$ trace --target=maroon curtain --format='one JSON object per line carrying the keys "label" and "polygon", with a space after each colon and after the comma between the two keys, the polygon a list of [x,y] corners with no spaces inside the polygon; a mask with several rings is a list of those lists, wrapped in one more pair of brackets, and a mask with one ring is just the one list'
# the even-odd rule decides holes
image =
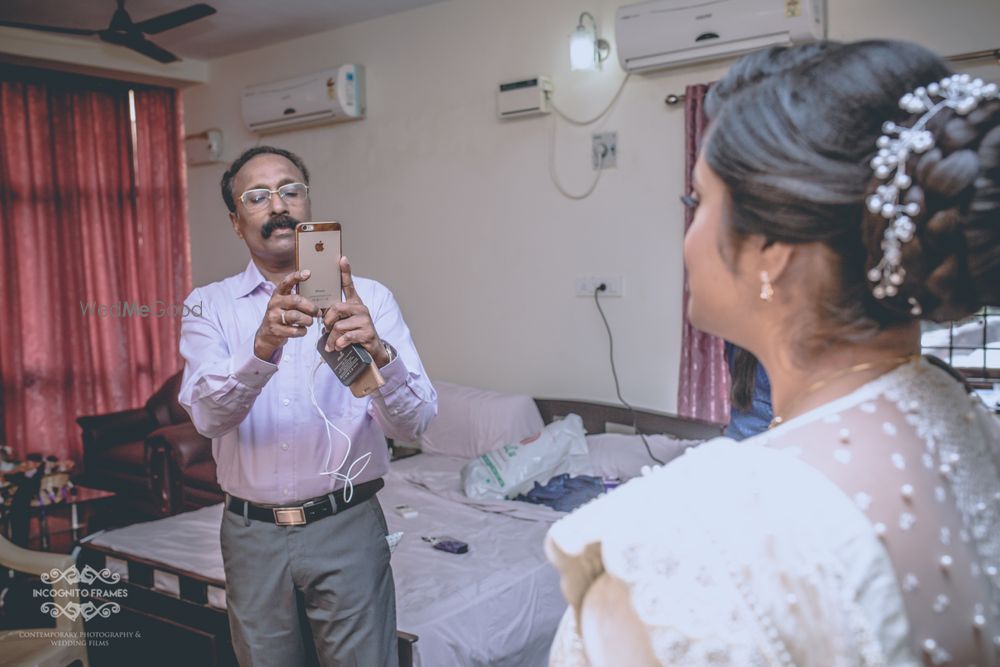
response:
{"label": "maroon curtain", "polygon": [[[680,415],[723,424],[729,421],[729,388],[730,378],[724,354],[724,341],[697,329],[687,319],[689,293],[685,271],[683,291],[683,329],[678,404],[678,411]],[[687,87],[685,91],[685,192],[690,193],[692,188],[692,173],[707,124],[704,108],[704,100],[709,86],[701,84]],[[685,207],[685,232],[693,221],[693,211]]]}
{"label": "maroon curtain", "polygon": [[[135,124],[130,119],[129,88],[117,83],[42,73],[5,70],[0,71],[0,232],[4,241],[0,250],[0,300],[5,306],[0,322],[0,375],[2,379],[3,439],[19,456],[31,450],[80,460],[81,446],[76,416],[140,407],[158,385],[181,366],[178,351],[179,321],[172,306],[182,300],[191,285],[180,103],[175,90],[136,90]],[[131,307],[150,306],[146,317]]]}

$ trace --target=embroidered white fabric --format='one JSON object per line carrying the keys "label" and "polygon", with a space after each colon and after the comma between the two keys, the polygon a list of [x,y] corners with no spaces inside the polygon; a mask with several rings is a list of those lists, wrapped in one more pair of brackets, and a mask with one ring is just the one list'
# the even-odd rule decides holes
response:
{"label": "embroidered white fabric", "polygon": [[549,662],[556,667],[663,664],[668,665],[1000,665],[1000,614],[997,571],[1000,557],[1000,423],[945,372],[922,360],[908,363],[848,395],[741,444],[725,439],[714,440],[590,503],[552,527],[545,542],[548,555],[560,571],[569,608],[556,635]]}

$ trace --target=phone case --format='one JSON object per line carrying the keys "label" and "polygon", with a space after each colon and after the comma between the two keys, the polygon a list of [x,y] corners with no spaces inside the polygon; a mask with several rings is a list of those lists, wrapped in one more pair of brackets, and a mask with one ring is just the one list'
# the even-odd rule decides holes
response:
{"label": "phone case", "polygon": [[323,334],[317,341],[317,351],[342,383],[350,388],[353,395],[358,398],[369,395],[385,384],[385,380],[371,356],[361,345],[354,344],[339,352],[327,352],[325,348],[328,334]]}
{"label": "phone case", "polygon": [[372,361],[367,367],[365,371],[350,386],[351,392],[357,398],[361,398],[369,395],[385,384],[385,381],[374,361]]}
{"label": "phone case", "polygon": [[436,539],[432,544],[432,548],[450,553],[459,554],[467,553],[469,548],[468,544],[464,542],[448,536],[444,536]]}
{"label": "phone case", "polygon": [[373,361],[372,357],[361,345],[353,344],[339,351],[328,352],[325,347],[329,337],[330,333],[326,332],[319,337],[316,346],[321,357],[330,367],[341,382],[346,386],[350,386],[364,373],[366,366]]}
{"label": "phone case", "polygon": [[336,222],[300,222],[295,228],[295,246],[296,270],[310,270],[311,274],[308,280],[297,284],[298,293],[311,301],[319,308],[325,310],[342,299],[342,288],[339,262],[342,254],[341,225]]}

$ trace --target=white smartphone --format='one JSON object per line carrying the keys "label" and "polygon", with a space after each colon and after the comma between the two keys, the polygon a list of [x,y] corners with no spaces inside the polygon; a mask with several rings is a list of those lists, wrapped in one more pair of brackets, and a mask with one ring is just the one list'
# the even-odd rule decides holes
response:
{"label": "white smartphone", "polygon": [[295,229],[296,271],[308,269],[311,273],[309,279],[298,284],[298,293],[312,301],[319,308],[325,310],[342,299],[341,274],[339,264],[342,253],[341,226],[338,222],[299,222]]}

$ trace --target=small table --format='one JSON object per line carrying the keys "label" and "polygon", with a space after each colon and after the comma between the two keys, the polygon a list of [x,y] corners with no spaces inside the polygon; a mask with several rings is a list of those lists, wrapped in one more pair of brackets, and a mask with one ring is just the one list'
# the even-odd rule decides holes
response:
{"label": "small table", "polygon": [[78,507],[114,497],[116,492],[79,485],[73,485],[74,492],[66,497],[55,500],[44,499],[36,497],[31,500],[31,508],[38,511],[42,550],[49,550],[49,532],[47,522],[47,515],[52,509],[66,506],[70,506],[72,539],[74,543],[80,538],[79,533],[81,526]]}

